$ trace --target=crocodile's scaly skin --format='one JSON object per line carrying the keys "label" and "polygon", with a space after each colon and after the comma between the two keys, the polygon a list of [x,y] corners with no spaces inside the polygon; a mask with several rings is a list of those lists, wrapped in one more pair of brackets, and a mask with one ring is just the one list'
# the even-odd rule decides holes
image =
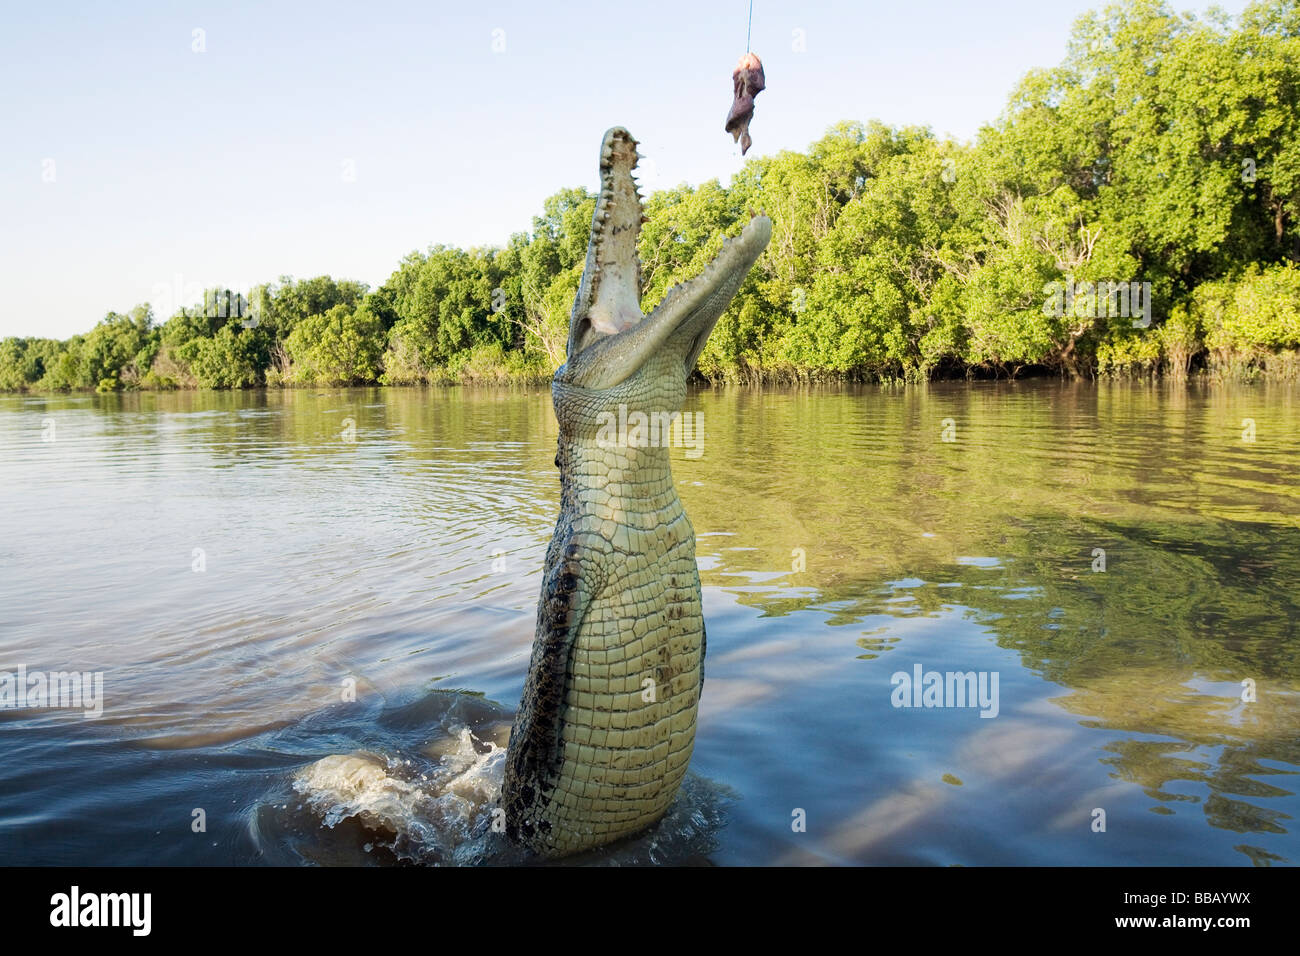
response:
{"label": "crocodile's scaly skin", "polygon": [[638,442],[635,430],[618,437],[601,430],[609,420],[680,413],[688,377],[704,341],[770,236],[770,222],[760,216],[698,276],[671,291],[649,317],[632,316],[640,274],[634,246],[641,210],[630,184],[636,144],[623,129],[609,131],[602,145],[602,190],[593,225],[587,270],[574,308],[568,359],[551,386],[559,430],[556,461],[561,477],[561,510],[547,554],[529,673],[507,753],[503,800],[507,833],[513,841],[545,856],[561,856],[597,847],[644,829],[662,817],[676,795],[691,756],[704,667],[705,637],[694,533],[673,485],[666,428],[655,443]]}
{"label": "crocodile's scaly skin", "polygon": [[[515,732],[523,738],[542,729],[528,715],[559,712],[558,749],[564,761],[548,794],[532,790],[517,794],[506,814],[525,840],[548,854],[570,853],[597,846],[652,824],[666,811],[683,777],[691,755],[702,676],[704,641],[694,534],[674,486],[667,447],[600,447],[595,412],[605,410],[608,394],[595,402],[556,386],[556,407],[566,407],[558,450],[563,491],[561,516],[547,558],[548,572],[538,616],[539,636],[565,626],[570,608],[580,602],[584,612],[563,673],[545,666],[552,642],[537,642]],[[684,374],[667,378],[644,407],[680,408],[685,389]],[[529,751],[520,746],[509,755],[517,759]],[[532,779],[545,779],[545,768],[538,768]]]}

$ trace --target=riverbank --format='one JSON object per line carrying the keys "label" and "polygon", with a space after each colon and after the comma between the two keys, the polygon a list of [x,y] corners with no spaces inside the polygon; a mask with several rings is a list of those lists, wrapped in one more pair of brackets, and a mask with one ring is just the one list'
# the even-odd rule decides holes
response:
{"label": "riverbank", "polygon": [[[1069,378],[1207,375],[1217,380],[1295,379],[1300,351],[1300,112],[1300,42],[1291,5],[1255,3],[1238,17],[1175,16],[1161,6],[1132,0],[1076,20],[1067,54],[1056,68],[1028,73],[1009,94],[1006,110],[971,142],[958,142],[924,127],[841,120],[804,150],[750,156],[725,186],[717,179],[650,192],[637,242],[641,309],[652,309],[672,287],[698,273],[757,208],[774,223],[773,238],[712,332],[697,367],[710,383],[901,382],[1055,374]],[[572,304],[583,272],[597,196],[584,186],[560,188],[544,201],[530,228],[498,246],[463,248],[442,244],[406,254],[380,286],[326,276],[233,288],[177,280],[153,285],[148,302],[64,340],[10,337],[0,341],[0,389],[36,390],[545,382],[564,358]],[[590,186],[589,168],[571,174]]]}
{"label": "riverbank", "polygon": [[[1177,364],[1160,355],[1120,362],[1113,359],[1072,375],[1040,364],[1002,368],[946,366],[923,374],[916,370],[891,374],[861,370],[845,372],[790,367],[695,371],[691,383],[704,388],[731,386],[774,388],[814,386],[876,385],[887,388],[930,383],[1014,381],[1057,379],[1068,381],[1127,382],[1145,381],[1192,382],[1220,385],[1300,381],[1300,349],[1276,352],[1250,351],[1185,356]],[[538,387],[550,384],[555,369],[480,363],[463,366],[456,373],[442,367],[419,373],[409,372],[394,381],[385,374],[373,381],[293,381],[281,376],[224,389],[209,389],[194,381],[144,384],[117,379],[104,382],[99,386],[43,388],[36,384],[0,389],[0,394],[56,394],[270,389],[283,390],[360,387]]]}

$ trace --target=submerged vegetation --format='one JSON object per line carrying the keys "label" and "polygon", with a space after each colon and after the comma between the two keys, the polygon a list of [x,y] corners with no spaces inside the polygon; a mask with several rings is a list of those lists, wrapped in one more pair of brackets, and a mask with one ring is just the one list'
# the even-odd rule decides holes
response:
{"label": "submerged vegetation", "polygon": [[[1300,1],[1256,2],[1235,20],[1217,11],[1195,18],[1153,0],[1133,0],[1078,19],[1063,64],[1025,76],[1001,117],[968,145],[938,138],[928,129],[841,122],[807,150],[751,159],[725,188],[717,180],[658,191],[648,198],[640,246],[646,309],[674,283],[698,271],[754,209],[763,208],[775,222],[771,244],[709,339],[698,368],[713,383],[820,380],[915,381],[958,375],[1011,376],[1036,371],[1070,376],[1300,376]],[[514,234],[505,248],[463,249],[442,245],[408,255],[380,288],[324,277],[268,283],[242,294],[218,288],[159,323],[148,306],[106,316],[91,332],[66,340],[8,338],[0,342],[0,389],[240,388],[262,386],[440,383],[545,379],[563,359],[569,311],[581,273],[595,196],[581,187],[551,195],[529,234]]]}

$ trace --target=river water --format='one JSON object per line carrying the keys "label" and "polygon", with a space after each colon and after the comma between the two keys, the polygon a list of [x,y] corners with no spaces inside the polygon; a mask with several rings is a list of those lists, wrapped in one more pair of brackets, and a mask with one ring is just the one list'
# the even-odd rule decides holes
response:
{"label": "river water", "polygon": [[[673,450],[674,480],[697,533],[709,651],[692,772],[675,809],[652,834],[579,862],[762,864],[1293,864],[1300,860],[1300,467],[1300,389],[1293,387],[1102,386],[1038,381],[917,388],[692,392],[686,410],[703,414],[703,443]],[[548,390],[335,389],[271,392],[0,397],[0,864],[474,863],[497,859],[480,834],[500,782],[502,748],[525,677],[544,553],[558,506],[554,419]],[[34,696],[31,674],[102,674],[102,697],[74,708]],[[931,671],[940,675],[933,698],[903,683]],[[968,673],[985,699],[959,700]]]}

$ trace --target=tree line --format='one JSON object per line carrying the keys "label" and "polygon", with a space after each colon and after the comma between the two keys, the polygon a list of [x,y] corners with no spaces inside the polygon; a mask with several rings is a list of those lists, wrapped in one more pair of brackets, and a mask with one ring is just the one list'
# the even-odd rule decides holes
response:
{"label": "tree line", "polygon": [[[1216,10],[1198,18],[1155,0],[1131,0],[1078,18],[1060,66],[1032,71],[1016,86],[1002,115],[968,144],[937,137],[928,128],[840,122],[806,150],[750,159],[726,188],[716,180],[660,190],[648,196],[641,241],[644,310],[711,259],[756,208],[774,219],[772,241],[709,339],[698,370],[710,382],[774,382],[847,379],[888,382],[1049,372],[1069,376],[1300,376],[1300,0],[1262,0],[1235,18]],[[108,315],[89,332],[64,341],[9,337],[0,342],[0,390],[216,388],[545,380],[563,360],[569,312],[581,274],[596,195],[571,187],[548,197],[530,232],[512,235],[505,247],[462,249],[441,244],[407,256],[379,288],[326,276],[299,281],[287,277],[244,291],[214,289],[160,322],[147,305]]]}

